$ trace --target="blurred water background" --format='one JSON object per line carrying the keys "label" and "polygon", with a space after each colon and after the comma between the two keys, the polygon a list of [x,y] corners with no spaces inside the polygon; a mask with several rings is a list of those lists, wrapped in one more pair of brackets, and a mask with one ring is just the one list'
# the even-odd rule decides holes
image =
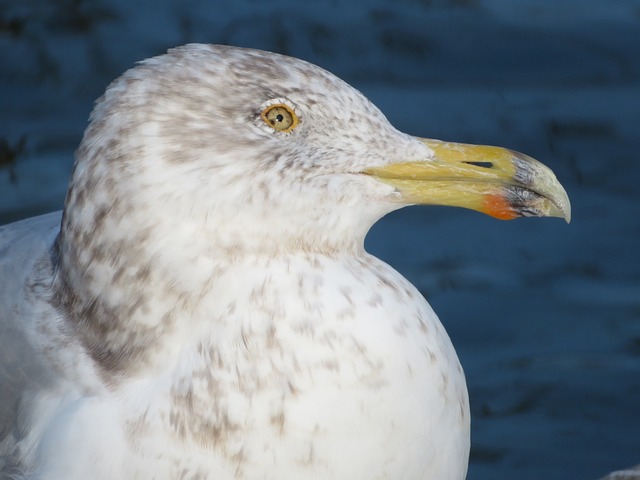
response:
{"label": "blurred water background", "polygon": [[361,90],[381,108],[395,126],[408,133],[447,140],[500,145],[525,152],[549,165],[566,187],[574,206],[571,225],[555,219],[530,219],[503,223],[473,212],[437,207],[414,207],[389,215],[375,226],[368,237],[368,249],[397,268],[423,292],[446,325],[467,373],[472,406],[473,430],[469,480],[510,479],[595,479],[612,470],[640,462],[640,203],[640,3],[636,0],[319,0],[314,2],[241,0],[237,2],[197,0],[0,0],[0,224],[61,208],[73,159],[93,103],[110,81],[139,60],[187,42],[222,43],[259,48],[296,56],[323,66]]}

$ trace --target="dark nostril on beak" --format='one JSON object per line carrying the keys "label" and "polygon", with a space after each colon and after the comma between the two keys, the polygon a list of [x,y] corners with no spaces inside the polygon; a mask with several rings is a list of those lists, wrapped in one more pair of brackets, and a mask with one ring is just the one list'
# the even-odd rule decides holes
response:
{"label": "dark nostril on beak", "polygon": [[467,162],[462,162],[464,163],[480,167],[485,168],[491,168],[493,167],[493,163],[491,162],[484,162],[480,161],[480,162],[469,161]]}

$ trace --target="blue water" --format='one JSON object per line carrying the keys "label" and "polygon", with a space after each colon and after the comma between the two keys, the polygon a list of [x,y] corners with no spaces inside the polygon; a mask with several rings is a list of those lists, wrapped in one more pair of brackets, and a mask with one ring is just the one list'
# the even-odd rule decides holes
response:
{"label": "blue water", "polygon": [[552,167],[572,198],[574,219],[569,226],[554,218],[500,222],[472,212],[436,207],[416,207],[394,213],[375,225],[368,238],[368,248],[406,275],[429,299],[451,336],[466,371],[472,403],[473,445],[468,479],[595,479],[609,471],[640,462],[640,261],[636,252],[640,236],[640,5],[637,1],[563,0],[405,0],[289,2],[131,1],[84,1],[19,0],[0,2],[0,223],[61,208],[74,150],[80,138],[93,102],[110,81],[136,61],[189,41],[235,44],[282,52],[318,63],[361,89],[384,111],[395,126],[411,134],[458,141],[503,145],[528,153]]}

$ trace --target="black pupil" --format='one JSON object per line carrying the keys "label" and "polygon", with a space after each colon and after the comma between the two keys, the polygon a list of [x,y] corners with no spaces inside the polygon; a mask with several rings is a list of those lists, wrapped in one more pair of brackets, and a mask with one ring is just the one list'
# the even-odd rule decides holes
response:
{"label": "black pupil", "polygon": [[282,114],[278,114],[276,117],[276,121],[278,122],[282,122],[284,119],[284,118]]}

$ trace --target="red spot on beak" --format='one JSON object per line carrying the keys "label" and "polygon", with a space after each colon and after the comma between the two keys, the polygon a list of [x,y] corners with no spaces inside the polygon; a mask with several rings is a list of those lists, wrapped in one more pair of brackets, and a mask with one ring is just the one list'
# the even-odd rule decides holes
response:
{"label": "red spot on beak", "polygon": [[495,194],[489,194],[484,197],[483,213],[484,213],[500,220],[510,220],[520,217],[503,196]]}

